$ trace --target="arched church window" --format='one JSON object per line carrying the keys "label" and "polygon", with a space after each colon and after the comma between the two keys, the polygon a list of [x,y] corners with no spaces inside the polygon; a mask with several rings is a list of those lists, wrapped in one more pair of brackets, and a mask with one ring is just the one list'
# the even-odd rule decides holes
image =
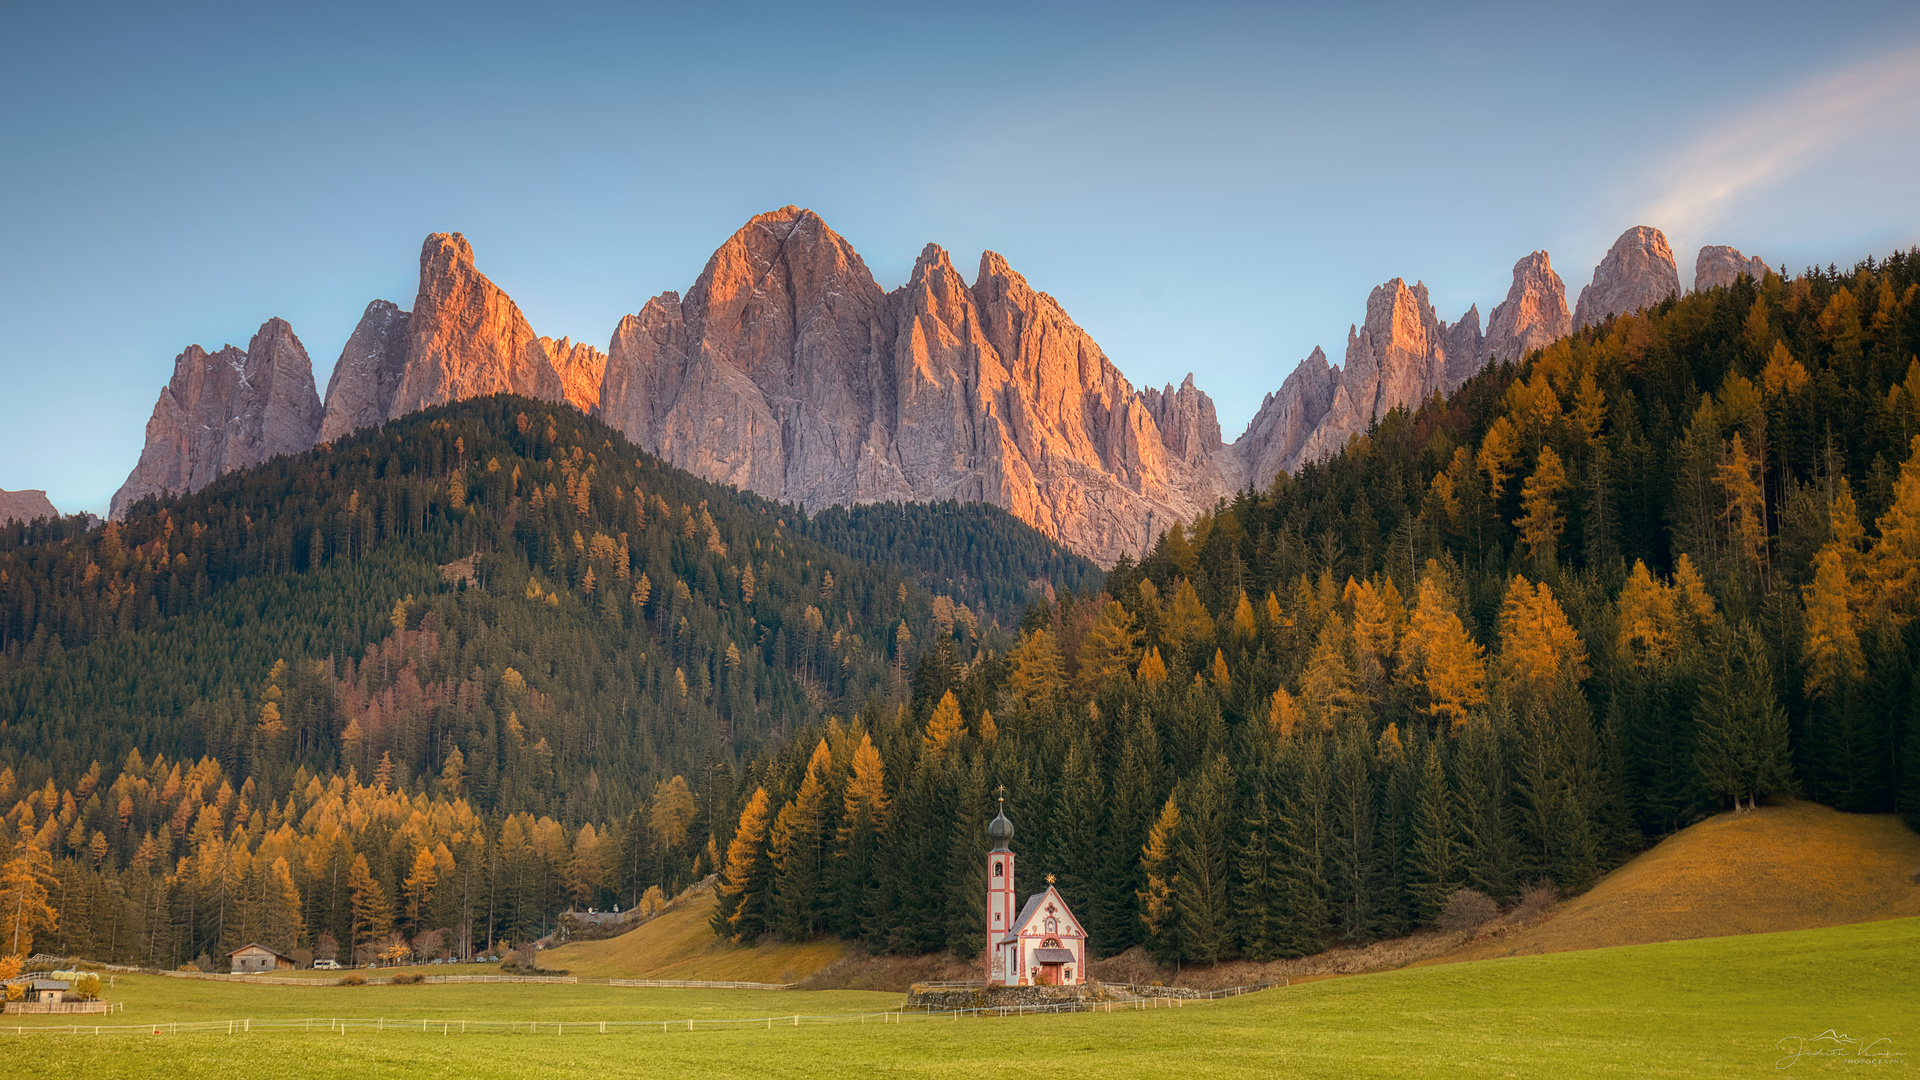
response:
{"label": "arched church window", "polygon": [[1004,864],[997,860],[994,865],[994,877],[1004,877]]}

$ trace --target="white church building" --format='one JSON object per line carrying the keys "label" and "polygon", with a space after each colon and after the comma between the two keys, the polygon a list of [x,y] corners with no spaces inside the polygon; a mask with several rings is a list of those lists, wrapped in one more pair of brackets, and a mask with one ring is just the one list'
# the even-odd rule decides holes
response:
{"label": "white church building", "polygon": [[1080,985],[1086,982],[1086,932],[1054,886],[1051,874],[1045,891],[1034,894],[1015,912],[1015,854],[1008,848],[1015,829],[1004,813],[1004,795],[999,813],[988,825],[988,835],[994,846],[987,856],[987,984],[1011,986],[1044,985]]}

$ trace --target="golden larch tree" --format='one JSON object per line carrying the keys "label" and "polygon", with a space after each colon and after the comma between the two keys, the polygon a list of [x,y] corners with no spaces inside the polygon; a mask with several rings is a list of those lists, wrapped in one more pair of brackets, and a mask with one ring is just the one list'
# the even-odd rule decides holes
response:
{"label": "golden larch tree", "polygon": [[1585,645],[1546,583],[1531,584],[1523,577],[1515,574],[1507,590],[1500,617],[1500,649],[1499,664],[1503,690],[1516,706],[1549,698],[1562,674],[1570,670],[1576,680],[1587,676]]}
{"label": "golden larch tree", "polygon": [[1564,527],[1564,519],[1558,507],[1558,497],[1568,487],[1568,479],[1560,458],[1551,446],[1542,446],[1539,452],[1535,470],[1523,483],[1521,501],[1523,515],[1513,522],[1536,565],[1549,565],[1557,555],[1557,544]]}
{"label": "golden larch tree", "polygon": [[1064,666],[1055,635],[1049,628],[1040,627],[1023,633],[1019,642],[1009,655],[1010,668],[1008,683],[1015,706],[1023,713],[1042,707],[1060,694],[1065,685]]}
{"label": "golden larch tree", "polygon": [[1457,731],[1466,724],[1472,711],[1486,703],[1484,649],[1473,640],[1435,574],[1424,575],[1417,590],[1416,602],[1402,646],[1402,671],[1426,697],[1425,712]]}
{"label": "golden larch tree", "polygon": [[1078,652],[1078,690],[1083,696],[1091,697],[1109,683],[1125,679],[1138,664],[1143,637],[1134,625],[1133,616],[1117,601],[1109,600],[1101,608],[1093,623],[1081,637]]}
{"label": "golden larch tree", "polygon": [[9,955],[23,957],[31,955],[33,938],[37,932],[50,932],[58,928],[58,912],[50,903],[49,887],[55,880],[51,854],[28,834],[16,841],[11,856],[0,873],[0,939],[0,946]]}
{"label": "golden larch tree", "polygon": [[938,760],[965,735],[966,727],[956,696],[949,689],[936,705],[922,737],[922,755],[930,759]]}

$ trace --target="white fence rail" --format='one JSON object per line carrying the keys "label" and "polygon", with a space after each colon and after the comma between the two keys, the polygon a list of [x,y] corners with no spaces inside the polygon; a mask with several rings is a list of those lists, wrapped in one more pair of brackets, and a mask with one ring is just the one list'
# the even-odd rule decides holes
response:
{"label": "white fence rail", "polygon": [[[307,977],[232,974],[153,970],[145,972],[166,977],[218,982],[269,985],[320,987],[336,985],[341,978],[356,974],[368,985],[384,985],[393,983],[395,976],[368,975],[355,971],[343,971],[338,975]],[[420,981],[427,984],[519,983],[578,984],[581,980],[574,976],[458,975],[422,975]]]}
{"label": "white fence rail", "polygon": [[798,987],[798,983],[772,983],[741,981],[658,980],[608,978],[603,980],[588,980],[593,985],[603,984],[615,987],[646,988],[750,989],[755,990],[789,990]]}
{"label": "white fence rail", "polygon": [[[1114,1013],[1176,1008],[1208,998],[1145,998],[1125,1001],[1081,1002],[936,1011],[896,1010],[874,1013],[771,1016],[731,1019],[699,1018],[653,1021],[539,1021],[367,1018],[244,1019],[111,1025],[59,1024],[0,1026],[0,1038],[40,1035],[120,1035],[243,1034],[285,1032],[346,1034],[353,1033],[408,1033],[445,1036],[475,1034],[564,1035],[768,1029],[804,1026],[890,1024],[1001,1018],[1068,1012]],[[1209,997],[1229,997],[1268,988],[1264,985],[1215,991]]]}

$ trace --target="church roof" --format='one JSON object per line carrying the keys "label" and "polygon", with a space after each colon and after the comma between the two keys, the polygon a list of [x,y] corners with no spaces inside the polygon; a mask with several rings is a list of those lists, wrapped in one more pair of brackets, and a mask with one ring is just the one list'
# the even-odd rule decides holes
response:
{"label": "church roof", "polygon": [[1075,963],[1075,957],[1072,951],[1064,948],[1042,948],[1034,950],[1033,959],[1040,963]]}
{"label": "church roof", "polygon": [[1039,909],[1042,903],[1050,896],[1059,904],[1062,914],[1066,915],[1077,930],[1079,926],[1077,917],[1073,915],[1070,907],[1057,891],[1056,887],[1049,885],[1045,891],[1031,895],[1011,925],[1005,940],[1012,940]]}

